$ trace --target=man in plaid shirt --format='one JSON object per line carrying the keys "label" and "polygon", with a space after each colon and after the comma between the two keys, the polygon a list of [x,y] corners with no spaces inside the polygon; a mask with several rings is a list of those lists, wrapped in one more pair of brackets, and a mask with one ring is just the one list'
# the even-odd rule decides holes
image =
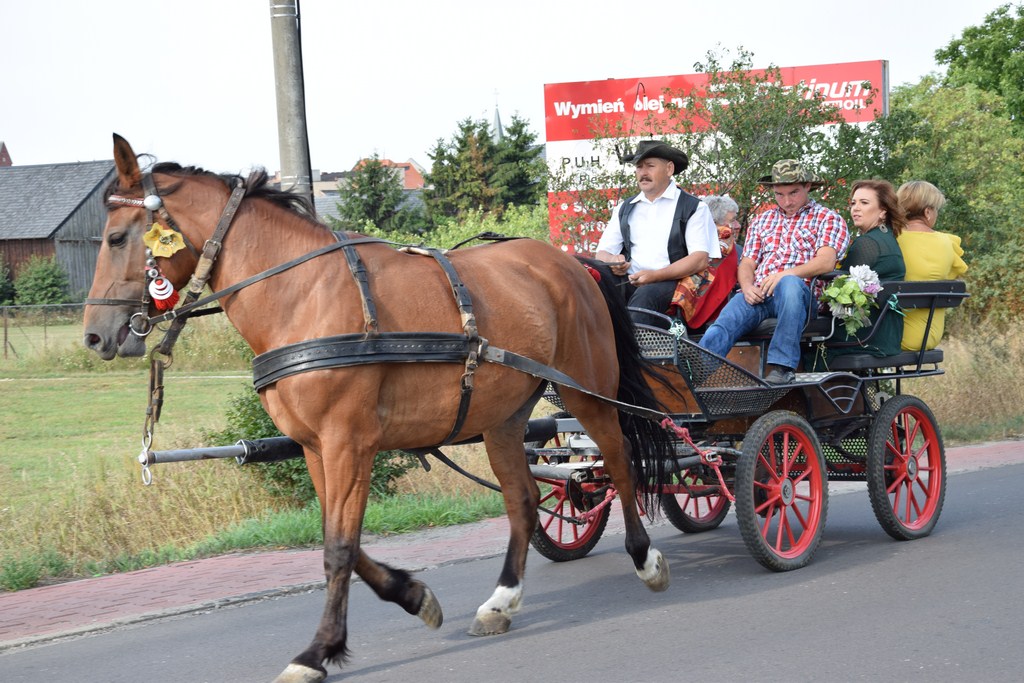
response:
{"label": "man in plaid shirt", "polygon": [[817,203],[809,197],[810,190],[823,186],[821,179],[798,161],[787,159],[775,163],[771,175],[760,178],[762,184],[773,188],[777,205],[756,217],[748,229],[737,277],[743,295],[733,297],[700,341],[700,346],[724,357],[738,338],[753,330],[765,319],[773,317],[778,321],[768,349],[766,381],[773,384],[789,384],[795,381],[795,369],[800,359],[799,338],[805,325],[811,297],[809,282],[812,277],[832,271],[849,244],[849,233],[846,223],[838,213]]}

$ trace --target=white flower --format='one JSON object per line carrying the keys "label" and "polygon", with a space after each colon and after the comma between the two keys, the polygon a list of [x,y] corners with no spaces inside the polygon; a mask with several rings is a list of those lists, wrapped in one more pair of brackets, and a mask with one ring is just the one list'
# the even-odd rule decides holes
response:
{"label": "white flower", "polygon": [[858,265],[850,268],[850,276],[860,287],[861,291],[872,294],[877,293],[881,288],[880,282],[876,272],[866,265]]}

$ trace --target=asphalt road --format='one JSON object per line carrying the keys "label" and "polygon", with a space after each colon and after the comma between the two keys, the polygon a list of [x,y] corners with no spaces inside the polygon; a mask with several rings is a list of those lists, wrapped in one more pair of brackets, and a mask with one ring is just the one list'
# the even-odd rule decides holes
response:
{"label": "asphalt road", "polygon": [[[488,597],[499,572],[500,557],[442,566],[419,574],[436,593],[445,610],[445,625],[433,632],[394,606],[378,601],[362,583],[353,587],[349,616],[351,660],[343,671],[331,666],[328,681],[453,682],[557,680],[566,683],[703,680],[728,681],[1022,681],[1018,654],[1024,642],[1023,506],[1024,464],[951,475],[943,514],[932,537],[903,544],[890,539],[875,522],[865,492],[832,496],[823,544],[809,567],[783,574],[768,572],[747,555],[732,515],[716,532],[686,536],[665,525],[652,529],[652,538],[672,563],[673,585],[666,593],[650,593],[633,574],[619,535],[607,535],[589,557],[572,563],[554,564],[531,552],[523,609],[506,635],[485,639],[465,635],[476,607]],[[3,683],[236,682],[270,681],[310,640],[322,609],[323,591],[316,590],[233,607],[176,617],[7,652],[0,656],[0,679]]]}

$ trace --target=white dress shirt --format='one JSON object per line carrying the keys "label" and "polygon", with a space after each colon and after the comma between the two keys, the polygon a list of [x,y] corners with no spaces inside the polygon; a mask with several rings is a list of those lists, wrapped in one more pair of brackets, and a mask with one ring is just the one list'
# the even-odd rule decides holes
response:
{"label": "white dress shirt", "polygon": [[[682,193],[675,183],[670,183],[665,192],[652,202],[642,193],[632,199],[633,208],[629,216],[631,247],[631,264],[628,271],[631,275],[641,270],[657,270],[669,265],[668,243],[677,203]],[[686,224],[685,237],[687,253],[703,251],[708,253],[709,258],[721,258],[717,227],[708,208],[702,201]],[[614,208],[612,216],[598,242],[597,249],[613,254],[623,253],[623,240],[619,220],[619,213],[622,203]]]}

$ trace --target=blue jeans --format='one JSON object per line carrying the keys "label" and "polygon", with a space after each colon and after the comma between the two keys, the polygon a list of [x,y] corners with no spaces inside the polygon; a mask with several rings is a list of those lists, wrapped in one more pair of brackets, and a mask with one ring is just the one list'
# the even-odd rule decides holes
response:
{"label": "blue jeans", "polygon": [[754,305],[748,304],[741,293],[733,296],[715,321],[707,330],[700,342],[700,346],[724,357],[739,338],[753,330],[765,319],[775,317],[778,321],[768,349],[766,363],[795,369],[801,357],[799,344],[801,334],[807,322],[807,313],[810,300],[810,289],[803,279],[796,276],[784,276],[779,281],[772,295],[766,298],[764,302]]}

